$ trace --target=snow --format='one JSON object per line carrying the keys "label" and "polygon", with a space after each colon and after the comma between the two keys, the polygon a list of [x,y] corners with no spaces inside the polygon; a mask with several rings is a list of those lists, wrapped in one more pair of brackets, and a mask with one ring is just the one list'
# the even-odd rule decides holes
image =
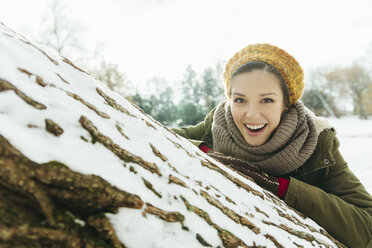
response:
{"label": "snow", "polygon": [[[49,56],[59,63],[54,65],[40,50],[20,40],[24,38],[13,33],[0,23],[0,78],[9,82],[35,101],[43,104],[48,107],[42,110],[34,108],[12,91],[0,91],[0,134],[27,157],[36,162],[43,163],[53,160],[59,161],[69,166],[72,170],[85,174],[94,174],[100,176],[120,189],[140,196],[143,201],[166,211],[176,211],[185,216],[184,224],[190,231],[183,230],[180,223],[165,222],[150,214],[142,214],[146,205],[140,210],[123,208],[116,214],[107,214],[114,227],[119,238],[127,247],[202,247],[195,237],[199,234],[214,247],[223,246],[217,231],[194,213],[187,210],[181,196],[187,199],[189,203],[208,212],[212,222],[236,235],[248,245],[256,244],[269,247],[273,247],[273,242],[266,238],[265,234],[273,235],[284,247],[297,247],[293,242],[308,248],[310,243],[274,226],[264,223],[268,221],[278,225],[283,224],[296,230],[311,234],[332,247],[336,247],[333,242],[321,234],[295,224],[279,215],[278,210],[294,216],[302,222],[320,231],[320,226],[308,218],[304,219],[282,202],[278,202],[267,196],[263,199],[237,186],[221,174],[202,166],[201,162],[209,158],[185,139],[175,135],[149,117],[144,115],[135,107],[89,75],[75,69],[61,58],[48,52]],[[342,145],[341,150],[353,171],[360,177],[370,191],[372,186],[368,179],[372,172],[368,165],[372,159],[372,155],[368,150],[372,142],[371,121],[360,121],[354,118],[346,118],[341,120],[330,119],[338,131]],[[158,166],[162,175],[154,174],[134,163],[125,163],[99,142],[92,143],[90,134],[79,124],[80,116],[88,117],[102,134],[111,138],[114,143],[141,158]],[[201,196],[201,189],[216,198],[225,206],[254,223],[262,231],[258,235],[246,227],[237,224]],[[109,106],[95,89],[98,88],[130,112],[134,117],[121,112]],[[45,119],[51,119],[62,127],[64,133],[58,137],[45,131]],[[80,102],[69,96],[68,92],[74,92],[87,102],[95,105],[98,110],[107,114],[111,118],[104,118]],[[218,166],[241,180],[257,191],[264,192],[259,186],[220,165]],[[44,88],[35,82],[35,78],[20,72],[19,67],[43,78],[47,84]],[[157,192],[161,192],[161,199],[144,186],[143,179],[151,182]],[[169,182],[169,175],[176,176],[187,184],[188,188]],[[167,157],[167,161],[163,161],[153,153],[150,143]],[[128,139],[122,136],[116,128],[116,124],[120,125]],[[233,200],[236,204],[227,201],[226,196]],[[174,142],[182,145],[182,149],[175,146]],[[130,172],[130,167],[134,168],[137,174]],[[258,212],[255,206],[268,215]],[[68,84],[58,77],[57,73],[65,80]]]}
{"label": "snow", "polygon": [[337,132],[337,136],[340,142],[340,146],[339,150],[350,168],[366,188],[369,193],[372,193],[372,145],[372,118],[368,120],[361,120],[356,116],[349,116],[338,119],[334,118],[328,118],[328,120],[335,128]]}

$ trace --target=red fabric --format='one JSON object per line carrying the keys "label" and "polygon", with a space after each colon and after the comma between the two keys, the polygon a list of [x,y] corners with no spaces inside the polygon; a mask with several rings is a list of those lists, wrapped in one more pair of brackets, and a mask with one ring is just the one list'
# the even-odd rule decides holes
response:
{"label": "red fabric", "polygon": [[206,153],[211,149],[207,146],[202,144],[202,145],[199,146],[199,149],[203,151],[205,153]]}
{"label": "red fabric", "polygon": [[277,195],[282,199],[284,199],[285,196],[289,186],[290,180],[286,178],[280,177],[278,179],[279,184],[279,188],[278,193]]}

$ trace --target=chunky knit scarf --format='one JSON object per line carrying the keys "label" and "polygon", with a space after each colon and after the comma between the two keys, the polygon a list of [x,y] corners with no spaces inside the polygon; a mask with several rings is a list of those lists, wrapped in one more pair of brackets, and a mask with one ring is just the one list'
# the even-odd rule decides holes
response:
{"label": "chunky knit scarf", "polygon": [[276,176],[283,175],[295,170],[304,164],[313,152],[316,146],[318,137],[314,123],[310,115],[306,112],[303,104],[298,102],[291,106],[282,116],[280,124],[274,132],[272,136],[266,143],[261,146],[255,147],[248,144],[235,124],[233,119],[229,102],[225,101],[218,105],[214,114],[212,126],[212,130],[214,149],[226,155],[239,158],[253,163],[267,173]]}

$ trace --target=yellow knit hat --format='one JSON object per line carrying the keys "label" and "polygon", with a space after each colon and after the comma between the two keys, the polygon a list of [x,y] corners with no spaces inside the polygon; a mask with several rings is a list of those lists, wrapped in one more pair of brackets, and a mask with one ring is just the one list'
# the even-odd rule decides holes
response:
{"label": "yellow knit hat", "polygon": [[262,61],[274,67],[282,76],[286,82],[290,94],[289,97],[289,105],[291,105],[297,101],[302,95],[304,88],[304,75],[303,70],[295,58],[294,58],[284,50],[269,44],[253,44],[245,47],[234,55],[226,64],[224,73],[225,91],[228,98],[231,98],[230,85],[230,81],[231,77],[236,70],[248,62],[255,61]]}

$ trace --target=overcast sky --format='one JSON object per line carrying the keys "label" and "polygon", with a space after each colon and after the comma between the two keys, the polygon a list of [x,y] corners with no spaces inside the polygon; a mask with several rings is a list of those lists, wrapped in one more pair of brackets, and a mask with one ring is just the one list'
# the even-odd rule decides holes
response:
{"label": "overcast sky", "polygon": [[[110,62],[118,64],[121,70],[125,72],[131,81],[144,81],[155,76],[167,78],[171,81],[180,79],[188,64],[192,65],[198,73],[208,66],[214,66],[217,61],[225,61],[237,51],[249,43],[270,43],[285,49],[297,59],[307,72],[315,67],[350,63],[364,55],[367,49],[372,46],[372,1],[366,0],[271,0],[265,1],[235,0],[72,0],[62,0],[72,18],[83,27],[84,41],[87,47],[104,42],[103,56]],[[47,0],[1,0],[0,21],[9,27],[23,34],[37,34],[40,28],[42,15],[47,11]]]}

